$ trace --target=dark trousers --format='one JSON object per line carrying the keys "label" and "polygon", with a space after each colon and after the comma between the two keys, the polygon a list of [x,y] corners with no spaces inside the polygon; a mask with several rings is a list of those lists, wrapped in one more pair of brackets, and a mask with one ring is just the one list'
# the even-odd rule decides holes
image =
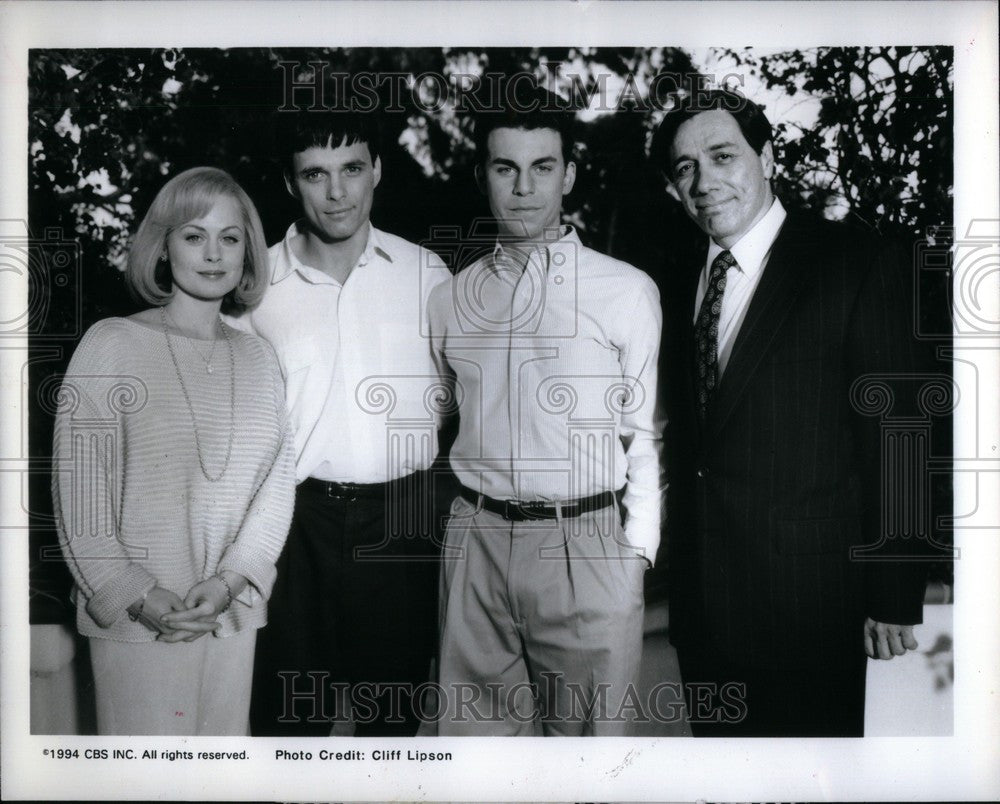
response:
{"label": "dark trousers", "polygon": [[327,736],[333,731],[362,736],[411,736],[419,726],[419,710],[411,694],[429,680],[430,662],[436,647],[436,588],[439,563],[438,518],[430,500],[429,473],[421,472],[398,481],[336,493],[311,479],[299,486],[291,529],[277,567],[277,579],[269,604],[268,624],[258,635],[251,709],[251,732],[256,736]]}
{"label": "dark trousers", "polygon": [[798,663],[794,666],[753,666],[719,659],[696,650],[677,649],[688,709],[689,722],[694,736],[753,737],[863,737],[867,657],[858,644],[856,652],[830,659],[818,657],[814,663]]}

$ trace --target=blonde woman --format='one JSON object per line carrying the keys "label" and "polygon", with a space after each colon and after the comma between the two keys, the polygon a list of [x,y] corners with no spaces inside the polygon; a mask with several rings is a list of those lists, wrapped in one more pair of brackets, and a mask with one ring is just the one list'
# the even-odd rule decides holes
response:
{"label": "blonde woman", "polygon": [[285,422],[283,385],[275,357],[265,341],[225,326],[219,312],[253,307],[268,281],[267,253],[259,218],[249,197],[226,172],[202,166],[177,175],[162,188],[137,231],[125,274],[133,293],[151,307],[129,317],[103,319],[88,330],[74,355],[61,390],[55,433],[54,499],[61,546],[75,580],[78,628],[89,640],[97,694],[98,728],[101,734],[246,734],[256,630],[266,623],[266,603],[290,520],[294,495],[293,454]]}

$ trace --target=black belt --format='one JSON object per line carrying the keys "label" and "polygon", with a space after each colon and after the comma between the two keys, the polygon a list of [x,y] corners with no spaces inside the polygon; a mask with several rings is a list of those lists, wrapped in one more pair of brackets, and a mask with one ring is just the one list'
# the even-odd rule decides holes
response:
{"label": "black belt", "polygon": [[462,497],[477,507],[498,515],[509,521],[522,521],[540,519],[573,518],[585,513],[600,510],[613,504],[616,497],[615,492],[607,491],[588,497],[569,500],[556,506],[542,501],[499,500],[479,494],[461,484],[458,491]]}
{"label": "black belt", "polygon": [[364,484],[358,483],[325,481],[309,477],[297,486],[297,490],[313,493],[332,498],[350,501],[359,498],[372,498],[383,497],[387,489],[391,486],[400,484],[398,480],[379,483]]}

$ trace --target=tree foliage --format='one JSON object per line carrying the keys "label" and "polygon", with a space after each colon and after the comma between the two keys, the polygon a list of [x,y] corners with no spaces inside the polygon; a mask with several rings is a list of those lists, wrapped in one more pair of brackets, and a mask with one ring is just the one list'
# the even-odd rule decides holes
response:
{"label": "tree foliage", "polygon": [[[689,57],[678,49],[607,48],[591,49],[564,48],[238,49],[34,51],[31,62],[29,123],[32,221],[36,229],[52,225],[79,239],[89,271],[121,268],[129,233],[166,177],[195,164],[215,164],[232,172],[248,191],[262,213],[269,240],[278,239],[296,211],[285,195],[273,137],[276,109],[287,100],[287,71],[281,63],[296,62],[295,81],[302,86],[315,79],[313,65],[321,63],[328,74],[404,75],[411,83],[423,76],[440,75],[452,81],[486,72],[527,71],[549,79],[564,94],[578,84],[594,93],[602,76],[638,75],[645,81],[657,68],[693,73]],[[420,241],[438,224],[467,224],[470,217],[486,214],[472,179],[471,117],[448,99],[438,105],[433,82],[423,81],[418,91],[393,94],[389,87],[380,87],[381,107],[396,110],[382,114],[384,179],[373,212],[376,223]],[[621,219],[646,221],[632,212],[650,208],[649,194],[661,194],[661,181],[645,175],[644,144],[655,119],[646,104],[640,112],[627,106],[618,114],[604,114],[580,126],[578,190],[567,200],[566,212],[596,248],[629,250],[636,238],[622,237]],[[337,84],[327,79],[324,101],[336,105]],[[299,89],[294,97],[308,106],[310,94]],[[634,258],[653,266],[631,247]]]}
{"label": "tree foliage", "polygon": [[836,217],[852,217],[888,235],[922,237],[950,223],[953,185],[953,135],[952,48],[877,47],[873,48],[821,48],[789,51],[758,58],[745,52],[725,51],[754,72],[767,87],[781,89],[791,97],[804,93],[820,99],[816,122],[806,127],[787,122],[776,123],[776,141],[779,153],[777,191],[791,203]]}

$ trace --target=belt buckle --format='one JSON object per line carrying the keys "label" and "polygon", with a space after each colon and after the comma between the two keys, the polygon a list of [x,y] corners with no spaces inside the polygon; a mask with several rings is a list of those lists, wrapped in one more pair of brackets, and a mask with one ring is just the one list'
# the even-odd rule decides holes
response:
{"label": "belt buckle", "polygon": [[523,502],[516,500],[504,500],[503,517],[509,521],[516,521],[533,520],[543,518],[535,515],[532,511],[533,508],[543,507],[544,503]]}
{"label": "belt buckle", "polygon": [[355,484],[347,483],[329,482],[327,486],[327,497],[334,499],[339,499],[348,502],[356,501],[356,488]]}
{"label": "belt buckle", "polygon": [[533,501],[523,502],[515,500],[505,500],[504,517],[509,520],[513,521],[517,520],[522,521],[535,521],[549,518],[541,511],[547,507],[545,503],[541,501]]}

